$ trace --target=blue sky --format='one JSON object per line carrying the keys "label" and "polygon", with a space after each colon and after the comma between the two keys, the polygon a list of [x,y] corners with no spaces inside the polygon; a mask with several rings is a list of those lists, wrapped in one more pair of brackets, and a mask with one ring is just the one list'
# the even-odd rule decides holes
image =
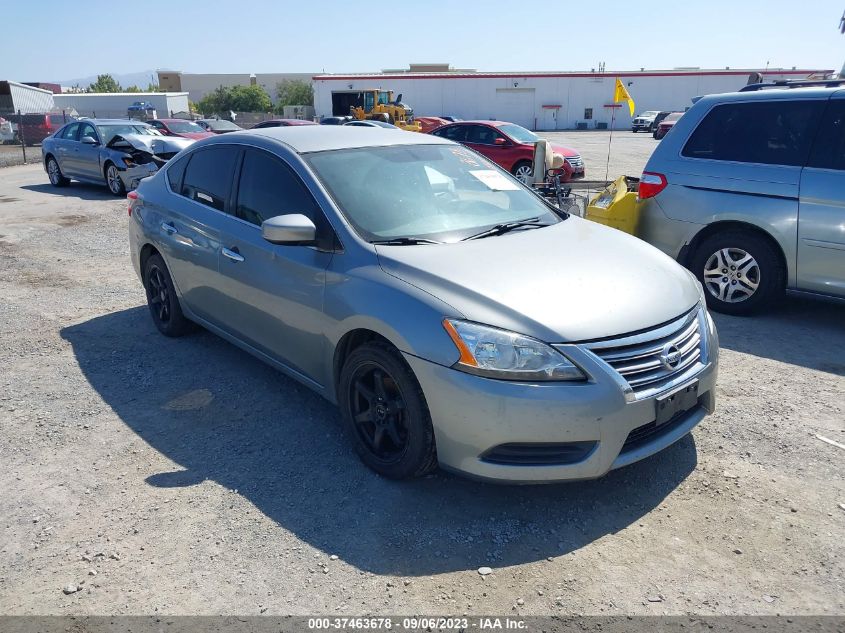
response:
{"label": "blue sky", "polygon": [[[842,0],[785,1],[709,0],[670,2],[631,1],[577,2],[570,0],[476,1],[472,2],[433,0],[400,3],[411,16],[398,17],[392,9],[378,10],[379,3],[326,0],[315,2],[161,2],[154,0],[124,6],[113,1],[90,0],[73,9],[66,1],[40,0],[33,2],[3,2],[3,31],[0,37],[0,78],[24,81],[64,80],[106,72],[121,74],[163,68],[195,72],[348,72],[405,67],[411,62],[448,62],[457,67],[484,70],[588,70],[604,60],[607,70],[693,66],[706,68],[784,66],[841,68],[845,59],[845,37],[837,29],[845,4]],[[642,10],[661,17],[642,18]]]}

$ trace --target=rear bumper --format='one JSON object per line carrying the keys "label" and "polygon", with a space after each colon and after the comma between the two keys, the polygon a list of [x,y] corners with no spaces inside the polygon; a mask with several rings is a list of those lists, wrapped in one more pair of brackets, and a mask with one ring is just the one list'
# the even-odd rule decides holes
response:
{"label": "rear bumper", "polygon": [[[406,359],[415,373],[426,396],[434,427],[439,461],[442,467],[479,479],[516,483],[535,483],[597,478],[616,468],[627,465],[659,452],[688,434],[715,406],[715,385],[717,374],[718,346],[714,330],[707,364],[689,381],[698,380],[698,403],[659,427],[655,427],[656,397],[630,401],[625,395],[617,377],[612,376],[599,362],[592,361],[588,352],[575,359],[594,379],[586,383],[528,384],[493,380],[471,375],[408,355]],[[539,445],[538,450],[569,450],[576,457],[569,463],[502,463],[502,459],[491,461],[490,456]]]}

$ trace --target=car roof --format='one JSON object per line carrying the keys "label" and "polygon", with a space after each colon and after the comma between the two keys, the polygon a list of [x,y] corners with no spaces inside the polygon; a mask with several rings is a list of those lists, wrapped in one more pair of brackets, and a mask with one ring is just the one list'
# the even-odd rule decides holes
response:
{"label": "car roof", "polygon": [[116,119],[94,118],[88,118],[77,121],[68,121],[71,122],[87,122],[96,125],[104,124],[105,125],[115,125],[119,124],[124,125],[139,125],[150,126],[146,122],[128,119]]}
{"label": "car roof", "polygon": [[353,126],[296,126],[254,129],[222,135],[209,139],[203,139],[202,145],[243,141],[258,137],[274,140],[283,143],[298,153],[306,153],[340,149],[408,145],[455,144],[451,141],[423,133],[381,128],[371,128],[369,132],[364,134]]}
{"label": "car roof", "polygon": [[756,91],[736,92],[708,95],[701,98],[698,102],[711,103],[720,103],[736,101],[756,101],[785,100],[820,99],[826,99],[835,94],[845,94],[845,89],[838,87],[795,87],[781,89],[775,88]]}
{"label": "car roof", "polygon": [[477,124],[489,125],[495,127],[499,127],[503,125],[516,125],[510,122],[497,120],[463,120],[461,121],[451,122],[447,124],[450,125]]}

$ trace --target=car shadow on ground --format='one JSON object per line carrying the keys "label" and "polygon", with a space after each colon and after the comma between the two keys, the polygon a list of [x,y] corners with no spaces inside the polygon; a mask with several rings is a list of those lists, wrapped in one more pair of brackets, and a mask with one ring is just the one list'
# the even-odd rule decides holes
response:
{"label": "car shadow on ground", "polygon": [[76,182],[75,181],[64,187],[55,187],[48,183],[33,185],[24,185],[19,188],[29,191],[41,194],[64,197],[71,197],[83,200],[120,200],[120,198],[111,194],[105,185],[99,185]]}
{"label": "car shadow on ground", "polygon": [[595,481],[539,486],[500,486],[471,481],[441,472],[422,480],[395,482],[380,478],[360,463],[342,433],[337,409],[319,396],[205,330],[180,339],[166,339],[155,330],[145,307],[136,307],[95,318],[61,330],[87,380],[127,426],[154,449],[179,465],[174,471],[151,474],[144,480],[151,486],[176,489],[212,480],[244,497],[268,517],[309,545],[372,573],[416,576],[489,566],[502,567],[563,555],[630,525],[660,504],[696,467],[696,447],[691,435],[655,456]]}
{"label": "car shadow on ground", "polygon": [[845,376],[845,326],[845,303],[805,297],[786,296],[783,300],[763,313],[747,317],[737,317],[711,312],[717,326],[721,347],[740,352],[838,375]]}

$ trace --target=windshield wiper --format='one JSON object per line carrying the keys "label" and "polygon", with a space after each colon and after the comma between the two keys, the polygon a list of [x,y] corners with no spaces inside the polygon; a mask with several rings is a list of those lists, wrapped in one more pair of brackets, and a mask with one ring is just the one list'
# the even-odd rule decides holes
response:
{"label": "windshield wiper", "polygon": [[440,242],[424,238],[404,237],[400,237],[384,240],[380,240],[372,241],[371,244],[378,245],[408,245],[431,244],[443,244]]}
{"label": "windshield wiper", "polygon": [[478,233],[462,239],[461,241],[465,241],[500,235],[522,227],[543,227],[550,224],[540,222],[538,217],[498,224],[490,228]]}

